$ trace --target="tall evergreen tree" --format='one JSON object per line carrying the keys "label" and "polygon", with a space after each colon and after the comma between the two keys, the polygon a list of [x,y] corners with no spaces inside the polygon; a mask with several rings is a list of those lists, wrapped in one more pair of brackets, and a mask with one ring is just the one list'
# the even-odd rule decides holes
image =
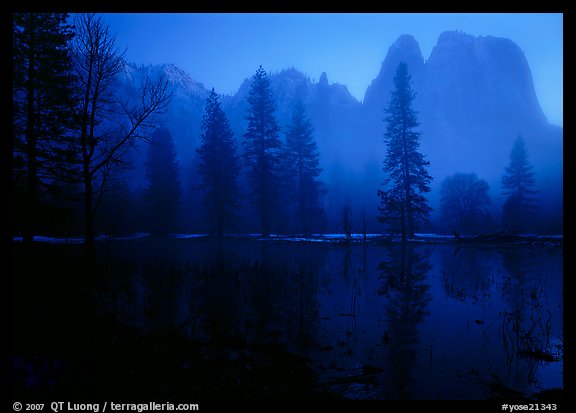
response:
{"label": "tall evergreen tree", "polygon": [[299,228],[305,235],[309,235],[323,215],[323,210],[320,205],[320,199],[324,191],[323,184],[317,179],[321,172],[319,165],[319,154],[317,145],[312,135],[313,129],[309,120],[306,116],[303,103],[299,100],[295,106],[291,124],[287,127],[285,153],[287,179],[291,181],[288,187],[291,191],[289,195],[295,210]]}
{"label": "tall evergreen tree", "polygon": [[36,231],[36,220],[42,193],[59,191],[61,183],[74,182],[74,151],[69,132],[71,126],[73,113],[70,105],[71,89],[74,79],[72,75],[72,62],[67,43],[74,37],[71,28],[66,22],[69,15],[62,13],[14,13],[13,18],[13,135],[14,180],[18,193],[23,192],[24,216],[23,238],[26,243],[31,242]]}
{"label": "tall evergreen tree", "polygon": [[174,231],[181,195],[181,190],[179,178],[179,169],[176,157],[176,149],[169,129],[161,127],[152,134],[146,161],[146,175],[149,184],[146,190],[146,200],[150,207],[148,220],[151,232],[161,236]]}
{"label": "tall evergreen tree", "polygon": [[503,225],[508,228],[517,231],[524,231],[533,219],[537,208],[535,195],[538,191],[534,189],[535,183],[533,167],[528,160],[528,155],[523,138],[519,135],[515,141],[510,154],[510,163],[505,169],[505,173],[502,178],[502,182],[503,194],[507,196],[503,208]]}
{"label": "tall evergreen tree", "polygon": [[275,216],[279,216],[281,206],[279,185],[282,154],[282,143],[279,137],[279,128],[274,114],[275,106],[271,93],[269,78],[261,65],[253,77],[249,94],[247,99],[249,106],[247,115],[248,125],[247,130],[244,135],[245,139],[245,156],[248,167],[248,176],[251,187],[251,192],[253,205],[258,210],[261,223],[261,231],[263,236],[269,236]]}
{"label": "tall evergreen tree", "polygon": [[429,185],[432,179],[427,170],[429,163],[419,151],[421,133],[414,129],[419,126],[416,113],[412,108],[412,103],[415,97],[411,84],[411,77],[406,64],[402,61],[398,66],[394,79],[395,89],[392,93],[389,105],[386,109],[386,115],[387,128],[384,139],[387,146],[387,151],[383,169],[388,174],[384,184],[386,189],[378,191],[382,206],[378,208],[382,214],[379,218],[380,222],[388,223],[393,229],[400,230],[403,242],[409,237],[413,236],[417,226],[427,222],[431,209],[424,194],[430,192]]}
{"label": "tall evergreen tree", "polygon": [[201,187],[204,191],[204,201],[210,221],[213,223],[215,232],[218,237],[223,237],[225,224],[233,224],[236,217],[235,211],[238,207],[239,195],[238,177],[240,170],[240,160],[237,154],[237,146],[227,118],[221,106],[218,96],[213,88],[208,98],[201,128],[201,146],[197,149],[200,159],[198,167],[202,180]]}

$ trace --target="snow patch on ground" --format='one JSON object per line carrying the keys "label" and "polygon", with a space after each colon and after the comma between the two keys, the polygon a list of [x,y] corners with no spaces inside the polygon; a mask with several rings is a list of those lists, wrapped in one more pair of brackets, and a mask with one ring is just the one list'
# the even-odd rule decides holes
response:
{"label": "snow patch on ground", "polygon": [[[307,236],[296,234],[285,235],[279,234],[271,234],[267,237],[263,237],[262,234],[254,233],[248,234],[225,234],[225,238],[234,238],[251,239],[263,241],[274,241],[293,242],[334,243],[346,242],[346,235],[338,233],[322,234],[314,234]],[[423,243],[452,241],[455,239],[453,235],[449,235],[429,233],[418,233],[408,240],[411,242],[419,242]],[[35,236],[33,241],[38,243],[61,244],[81,244],[85,241],[83,237],[59,237]],[[523,236],[527,240],[533,240],[544,243],[557,243],[563,241],[563,234],[549,235],[528,234]],[[145,238],[150,236],[150,234],[141,232],[128,235],[116,236],[100,235],[95,238],[96,241],[115,240],[132,240]],[[395,242],[401,242],[401,237],[396,234],[366,234],[366,241],[372,241],[383,240]],[[172,238],[177,239],[188,239],[207,238],[211,234],[203,233],[185,233],[181,234],[175,233],[168,235]],[[363,242],[364,238],[364,234],[351,234],[351,242],[356,243]],[[13,237],[13,241],[19,243],[23,241],[23,236]]]}
{"label": "snow patch on ground", "polygon": [[182,239],[201,238],[207,237],[210,235],[208,234],[169,234],[170,237],[178,239]]}
{"label": "snow patch on ground", "polygon": [[[40,243],[59,244],[81,244],[85,241],[83,237],[58,237],[38,236],[34,236],[34,242]],[[94,238],[96,241],[111,240],[130,240],[144,238],[149,236],[149,233],[137,233],[128,235],[120,236],[114,236],[100,235]],[[14,242],[23,242],[23,236],[12,237]]]}

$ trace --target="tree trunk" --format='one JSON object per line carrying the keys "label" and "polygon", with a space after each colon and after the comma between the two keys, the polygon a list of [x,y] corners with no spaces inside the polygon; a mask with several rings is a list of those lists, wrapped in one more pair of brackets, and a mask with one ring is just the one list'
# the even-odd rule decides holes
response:
{"label": "tree trunk", "polygon": [[262,234],[263,237],[269,237],[270,235],[269,203],[268,196],[268,187],[267,189],[268,183],[266,177],[262,177],[261,184],[261,200],[262,206],[261,204]]}
{"label": "tree trunk", "polygon": [[95,258],[95,235],[94,222],[93,199],[93,190],[92,179],[89,168],[89,161],[84,161],[84,185],[85,189],[84,200],[84,240],[85,256],[89,263],[93,262]]}
{"label": "tree trunk", "polygon": [[407,231],[406,218],[404,209],[402,209],[401,214],[401,229],[402,243],[405,243],[407,239]]}
{"label": "tree trunk", "polygon": [[35,67],[35,59],[34,52],[35,38],[32,33],[30,40],[30,48],[28,54],[28,67],[26,93],[27,102],[26,113],[27,118],[25,135],[26,137],[27,173],[27,204],[26,217],[23,229],[23,241],[27,246],[32,244],[36,227],[36,213],[38,193],[38,188],[37,165],[36,161],[37,139],[35,128],[36,118],[35,107],[36,103],[35,94],[35,81],[36,76]]}
{"label": "tree trunk", "polygon": [[217,236],[219,238],[223,238],[224,236],[224,218],[225,220],[224,208],[222,204],[222,200],[220,198],[217,208],[216,224]]}
{"label": "tree trunk", "polygon": [[36,157],[36,140],[34,136],[28,137],[27,149],[27,194],[26,217],[23,228],[23,243],[30,246],[33,242],[37,219],[36,218],[38,199],[38,183]]}

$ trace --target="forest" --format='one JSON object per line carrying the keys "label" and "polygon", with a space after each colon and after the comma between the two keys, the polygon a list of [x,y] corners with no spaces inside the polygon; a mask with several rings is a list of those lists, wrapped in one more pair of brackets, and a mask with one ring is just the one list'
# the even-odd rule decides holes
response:
{"label": "forest", "polygon": [[[327,205],[326,193],[347,192],[332,179],[329,185],[322,180],[321,149],[315,140],[315,128],[301,100],[294,102],[289,124],[281,128],[275,114],[276,104],[270,88],[270,76],[260,65],[250,82],[245,114],[246,128],[240,136],[234,134],[220,98],[212,89],[199,115],[202,119],[196,146],[192,141],[192,165],[181,165],[169,124],[164,123],[173,95],[166,76],[148,77],[141,82],[137,98],[129,100],[117,93],[117,82],[126,64],[105,22],[98,15],[77,15],[72,26],[67,15],[14,15],[13,156],[14,234],[28,244],[35,236],[82,237],[89,250],[98,235],[114,236],[140,232],[161,235],[195,232],[222,237],[226,234],[258,233],[267,238],[272,234],[296,234],[307,238],[313,234],[364,232],[395,234],[405,240],[417,233],[464,234],[506,233],[513,234],[555,231],[556,225],[546,230],[537,221],[551,221],[540,213],[534,166],[521,134],[508,149],[509,164],[501,171],[500,189],[503,205],[496,211],[489,193],[490,185],[474,172],[455,171],[435,183],[433,196],[439,200],[432,222],[429,218],[433,210],[428,199],[434,177],[429,174],[430,161],[420,147],[419,113],[412,107],[415,99],[410,71],[404,61],[397,67],[393,90],[383,111],[381,138],[386,147],[381,156],[380,185],[363,192],[373,193],[373,199],[345,198]],[[144,165],[145,181],[135,188],[127,174],[138,164]],[[366,211],[366,205],[373,205],[378,198],[377,210]]]}
{"label": "forest", "polygon": [[[381,73],[392,74],[387,84],[380,75],[370,86],[362,104],[352,100],[344,86],[328,83],[325,73],[314,83],[292,68],[276,74],[259,65],[234,96],[205,89],[171,65],[144,67],[127,62],[104,18],[96,13],[13,13],[12,32],[11,243],[12,393],[16,400],[81,397],[85,400],[171,401],[238,400],[448,400],[455,399],[557,403],[563,396],[563,194],[561,141],[553,141],[564,132],[527,109],[498,113],[507,104],[466,98],[479,122],[470,125],[461,101],[452,104],[453,124],[440,112],[442,87],[414,56],[415,39],[402,35],[383,63]],[[445,43],[484,44],[456,31],[440,35]],[[510,42],[501,41],[493,51],[498,60]],[[457,88],[447,88],[447,96],[461,95],[456,75]],[[484,119],[501,119],[502,127]],[[467,128],[471,134],[454,141]]]}

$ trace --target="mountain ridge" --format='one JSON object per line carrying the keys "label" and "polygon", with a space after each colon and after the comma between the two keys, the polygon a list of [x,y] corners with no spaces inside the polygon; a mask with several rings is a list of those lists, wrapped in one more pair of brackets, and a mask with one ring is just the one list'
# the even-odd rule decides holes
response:
{"label": "mountain ridge", "polygon": [[[549,123],[542,111],[536,95],[529,66],[521,49],[509,39],[490,36],[473,36],[459,31],[446,31],[441,34],[428,59],[424,61],[418,42],[409,34],[402,35],[390,46],[379,73],[367,88],[362,102],[351,95],[346,86],[329,82],[327,73],[323,73],[317,82],[311,81],[309,76],[292,67],[269,74],[272,93],[276,103],[276,114],[282,135],[296,100],[303,99],[321,153],[322,178],[329,187],[325,207],[335,215],[347,199],[366,199],[371,210],[376,214],[378,198],[374,194],[383,182],[382,162],[385,152],[383,134],[385,130],[384,113],[393,85],[392,79],[399,61],[407,61],[416,94],[414,105],[419,115],[422,151],[431,163],[430,170],[434,179],[431,200],[434,210],[438,210],[440,184],[445,177],[456,172],[475,172],[490,184],[494,215],[500,206],[499,180],[508,161],[509,152],[516,136],[521,135],[525,138],[531,161],[535,166],[540,187],[544,188],[543,198],[551,199],[549,208],[557,208],[562,195],[562,144],[563,128]],[[180,162],[186,175],[193,174],[195,149],[199,144],[200,126],[206,97],[209,92],[203,84],[192,79],[185,71],[170,64],[132,68],[158,73],[165,71],[177,95],[165,121],[172,129]],[[246,98],[251,80],[246,78],[233,95],[222,95],[221,101],[237,140],[241,142],[246,126]]]}

